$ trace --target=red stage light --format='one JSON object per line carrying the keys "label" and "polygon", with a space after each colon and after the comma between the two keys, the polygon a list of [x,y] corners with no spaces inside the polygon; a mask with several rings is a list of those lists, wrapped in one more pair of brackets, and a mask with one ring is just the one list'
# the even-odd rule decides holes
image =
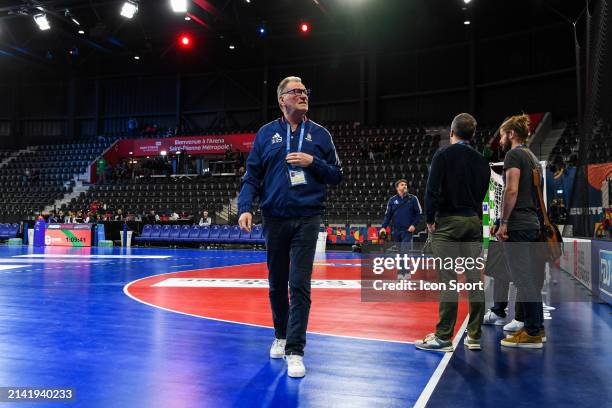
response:
{"label": "red stage light", "polygon": [[306,23],[302,23],[300,27],[300,29],[302,33],[306,33],[310,31],[310,25]]}
{"label": "red stage light", "polygon": [[179,39],[179,45],[184,48],[188,48],[192,45],[192,41],[190,36],[186,35],[181,35]]}

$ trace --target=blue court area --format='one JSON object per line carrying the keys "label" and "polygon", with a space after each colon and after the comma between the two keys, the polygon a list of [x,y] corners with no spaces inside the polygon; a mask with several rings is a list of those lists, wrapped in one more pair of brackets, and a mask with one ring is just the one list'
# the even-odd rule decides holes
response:
{"label": "blue court area", "polygon": [[[172,272],[265,262],[265,253],[257,251],[227,251],[147,249],[52,249],[32,251],[25,247],[0,247],[0,386],[75,388],[75,403],[37,403],[30,406],[129,407],[247,407],[345,407],[474,406],[510,407],[543,405],[556,406],[601,405],[612,392],[609,370],[612,355],[610,306],[587,302],[559,303],[547,322],[548,342],[543,350],[502,350],[498,344],[502,329],[485,326],[483,352],[469,352],[459,343],[453,355],[416,351],[413,344],[313,334],[309,334],[305,360],[308,372],[304,380],[288,379],[284,362],[267,357],[274,331],[269,328],[200,318],[164,310],[139,302],[124,294],[126,284],[145,277]],[[555,275],[559,286],[578,287],[564,274]],[[355,259],[355,254],[327,253],[326,259]],[[248,313],[249,299],[236,309]]]}

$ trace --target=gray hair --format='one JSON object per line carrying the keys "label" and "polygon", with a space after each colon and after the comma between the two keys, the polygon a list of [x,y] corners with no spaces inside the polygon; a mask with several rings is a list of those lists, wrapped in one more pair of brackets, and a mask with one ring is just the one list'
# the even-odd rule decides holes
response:
{"label": "gray hair", "polygon": [[451,131],[458,137],[463,140],[470,140],[473,136],[475,132],[477,124],[476,119],[471,115],[467,113],[461,113],[454,118],[451,125]]}
{"label": "gray hair", "polygon": [[297,82],[302,83],[302,82],[301,78],[294,76],[290,76],[285,78],[279,83],[277,90],[277,98],[281,98],[280,97],[286,86],[289,82]]}

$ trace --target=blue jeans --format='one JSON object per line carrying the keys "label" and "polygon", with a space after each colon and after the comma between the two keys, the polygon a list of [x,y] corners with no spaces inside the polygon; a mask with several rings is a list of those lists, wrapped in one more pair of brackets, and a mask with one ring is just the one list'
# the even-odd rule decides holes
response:
{"label": "blue jeans", "polygon": [[[306,342],[306,333],[311,302],[311,278],[317,240],[321,222],[321,216],[283,218],[263,217],[263,232],[266,240],[269,289],[269,294],[276,339],[286,339],[285,354],[303,355]],[[290,301],[288,295],[287,285],[289,285]]]}

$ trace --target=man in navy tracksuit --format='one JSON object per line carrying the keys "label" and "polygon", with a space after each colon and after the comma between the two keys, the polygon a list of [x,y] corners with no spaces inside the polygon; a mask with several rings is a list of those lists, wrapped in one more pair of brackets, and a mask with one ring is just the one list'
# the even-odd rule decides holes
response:
{"label": "man in navy tracksuit", "polygon": [[[316,246],[326,194],[326,185],[338,185],[342,179],[342,169],[330,133],[320,125],[306,118],[310,92],[298,77],[288,77],[281,81],[277,90],[278,102],[283,113],[282,117],[262,127],[258,132],[246,163],[246,169],[238,201],[240,217],[239,224],[243,230],[250,231],[252,224],[252,203],[258,195],[263,218],[263,229],[266,242],[269,286],[269,294],[275,331],[275,339],[270,350],[270,358],[286,358],[289,377],[303,377],[305,373],[303,358],[310,304],[311,277]],[[287,284],[290,290],[290,303],[288,297]]]}
{"label": "man in navy tracksuit", "polygon": [[[395,183],[397,194],[389,199],[381,230],[381,234],[390,223],[392,226],[392,234],[393,240],[400,243],[400,251],[404,253],[411,249],[413,234],[421,219],[422,209],[417,197],[407,192],[407,180],[401,179]],[[400,271],[400,275],[405,275],[406,271]]]}

